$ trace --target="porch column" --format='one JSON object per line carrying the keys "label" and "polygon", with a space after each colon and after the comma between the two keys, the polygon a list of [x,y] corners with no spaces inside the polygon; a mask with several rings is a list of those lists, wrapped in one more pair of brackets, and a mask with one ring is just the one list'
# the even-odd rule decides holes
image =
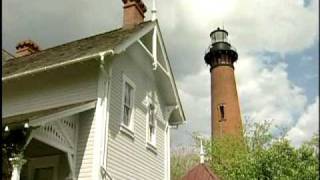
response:
{"label": "porch column", "polygon": [[22,167],[27,161],[24,158],[23,160],[23,155],[21,154],[15,154],[13,158],[9,158],[9,160],[11,163],[13,169],[12,174],[11,180],[20,180],[20,175]]}

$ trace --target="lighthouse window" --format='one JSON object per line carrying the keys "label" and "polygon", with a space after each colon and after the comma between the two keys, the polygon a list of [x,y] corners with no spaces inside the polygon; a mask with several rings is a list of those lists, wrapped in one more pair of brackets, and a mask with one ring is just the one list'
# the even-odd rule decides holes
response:
{"label": "lighthouse window", "polygon": [[224,104],[220,104],[219,107],[219,108],[221,119],[225,119],[225,105]]}

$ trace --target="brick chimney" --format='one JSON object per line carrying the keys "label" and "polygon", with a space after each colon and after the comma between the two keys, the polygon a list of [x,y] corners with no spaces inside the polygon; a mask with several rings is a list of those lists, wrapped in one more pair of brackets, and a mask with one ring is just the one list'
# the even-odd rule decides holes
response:
{"label": "brick chimney", "polygon": [[143,0],[122,0],[123,4],[124,2],[123,11],[123,27],[126,28],[130,28],[134,26],[143,22],[144,22],[144,14],[147,10],[146,6],[145,5],[142,1]]}
{"label": "brick chimney", "polygon": [[36,52],[40,51],[40,49],[38,45],[34,42],[31,40],[26,40],[19,42],[16,46],[16,56],[19,57],[30,55]]}

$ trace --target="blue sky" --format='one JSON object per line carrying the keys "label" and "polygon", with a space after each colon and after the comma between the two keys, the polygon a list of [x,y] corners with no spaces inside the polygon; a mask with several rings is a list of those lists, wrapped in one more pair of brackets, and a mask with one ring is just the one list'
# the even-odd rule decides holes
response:
{"label": "blue sky", "polygon": [[[159,22],[173,70],[187,119],[187,124],[180,126],[178,130],[173,130],[171,139],[173,146],[186,145],[192,144],[191,133],[195,131],[199,132],[206,136],[210,135],[210,79],[209,68],[205,65],[203,55],[210,42],[209,33],[214,29],[222,25],[229,31],[231,43],[238,49],[239,59],[235,66],[235,72],[241,108],[242,117],[250,117],[252,122],[258,122],[268,119],[275,119],[274,125],[280,125],[289,129],[288,136],[296,146],[303,141],[311,137],[313,132],[318,131],[319,115],[318,111],[319,103],[318,87],[319,73],[319,26],[318,22],[319,6],[318,0],[267,0],[239,0],[174,0],[158,0],[157,5]],[[43,49],[111,30],[121,26],[122,22],[122,2],[105,0],[58,0],[54,1],[46,0],[35,0],[31,1],[17,0],[5,0],[3,4],[3,47],[13,54],[16,42],[29,38],[39,43]],[[150,19],[151,0],[144,0],[149,9],[146,15],[146,19]]]}
{"label": "blue sky", "polygon": [[307,48],[301,52],[297,53],[291,53],[285,56],[285,59],[289,61],[288,64],[288,74],[289,80],[296,84],[304,89],[308,98],[308,104],[312,103],[319,92],[319,53],[318,54],[319,46],[319,42],[315,42],[311,47]]}

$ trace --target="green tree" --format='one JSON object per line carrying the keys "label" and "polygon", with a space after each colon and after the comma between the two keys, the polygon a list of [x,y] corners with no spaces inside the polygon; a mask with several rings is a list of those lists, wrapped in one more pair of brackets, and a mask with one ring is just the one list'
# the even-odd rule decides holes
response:
{"label": "green tree", "polygon": [[[290,141],[285,138],[286,130],[282,129],[280,136],[274,137],[270,131],[271,123],[270,121],[265,121],[261,123],[255,123],[246,127],[244,133],[244,137],[242,138],[231,136],[225,136],[211,140],[207,140],[205,143],[207,158],[207,164],[212,170],[216,174],[222,179],[232,180],[235,179],[239,180],[256,179],[263,179],[267,180],[272,179],[298,179],[296,180],[304,179],[308,180],[319,179],[319,140],[319,135],[315,134],[310,140],[305,142],[298,148],[293,147],[290,143]],[[180,180],[191,168],[199,163],[199,154],[197,150],[193,154],[177,153],[172,154],[171,166],[172,180]]]}
{"label": "green tree", "polygon": [[225,136],[221,138],[215,138],[214,140],[207,142],[207,151],[210,159],[209,164],[213,171],[223,179],[235,179],[239,180],[244,179],[314,179],[319,179],[318,162],[319,162],[318,158],[317,143],[318,135],[315,135],[310,141],[306,142],[299,148],[294,148],[285,137],[284,133],[280,133],[280,137],[273,137],[270,131],[271,122],[266,121],[260,124],[256,123],[250,128],[245,128],[244,139],[230,136]]}

